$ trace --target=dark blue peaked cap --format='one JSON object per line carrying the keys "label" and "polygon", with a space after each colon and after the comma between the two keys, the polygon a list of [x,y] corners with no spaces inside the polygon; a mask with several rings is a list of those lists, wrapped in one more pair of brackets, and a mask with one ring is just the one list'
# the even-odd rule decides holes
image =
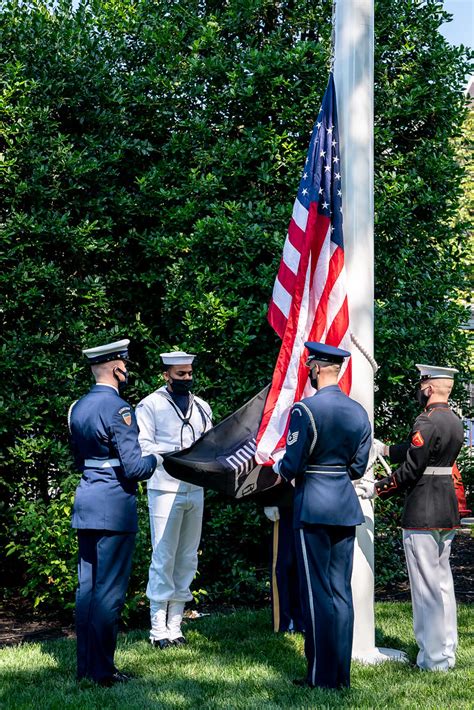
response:
{"label": "dark blue peaked cap", "polygon": [[316,342],[305,342],[305,346],[309,352],[309,360],[315,359],[320,361],[338,364],[343,362],[344,358],[351,356],[351,353],[347,351],[327,344]]}
{"label": "dark blue peaked cap", "polygon": [[129,361],[128,352],[129,339],[122,339],[124,340],[117,341],[101,346],[84,350],[82,352],[87,358],[90,365],[111,361],[118,360]]}

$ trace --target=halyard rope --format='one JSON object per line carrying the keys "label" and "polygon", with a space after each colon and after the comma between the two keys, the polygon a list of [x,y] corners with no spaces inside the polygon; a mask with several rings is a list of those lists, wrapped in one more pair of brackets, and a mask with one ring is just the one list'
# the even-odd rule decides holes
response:
{"label": "halyard rope", "polygon": [[379,368],[378,364],[375,360],[366,349],[362,346],[360,342],[355,335],[351,331],[350,336],[351,340],[354,344],[366,358],[372,367],[375,374]]}

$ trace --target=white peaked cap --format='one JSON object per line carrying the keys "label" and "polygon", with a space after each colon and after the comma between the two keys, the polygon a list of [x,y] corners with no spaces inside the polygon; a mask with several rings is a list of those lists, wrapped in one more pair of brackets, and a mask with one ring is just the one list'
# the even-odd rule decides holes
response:
{"label": "white peaked cap", "polygon": [[90,364],[122,359],[127,361],[128,357],[128,346],[131,340],[127,339],[122,339],[124,340],[117,341],[93,348],[82,350],[83,354],[88,358]]}
{"label": "white peaked cap", "polygon": [[423,381],[429,379],[454,379],[454,375],[460,371],[454,368],[450,368],[434,366],[423,364],[416,364],[416,366],[420,372],[420,380]]}
{"label": "white peaked cap", "polygon": [[160,357],[161,357],[164,365],[183,365],[192,364],[192,363],[196,356],[194,354],[190,354],[183,351],[174,351],[172,352],[164,353],[160,353]]}

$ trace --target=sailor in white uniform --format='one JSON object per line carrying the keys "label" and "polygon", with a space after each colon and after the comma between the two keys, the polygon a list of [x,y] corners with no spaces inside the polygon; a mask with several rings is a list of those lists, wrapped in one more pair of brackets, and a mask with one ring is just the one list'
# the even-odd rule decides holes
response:
{"label": "sailor in white uniform", "polygon": [[[169,646],[186,643],[181,628],[185,603],[192,599],[190,585],[197,571],[197,557],[202,525],[204,492],[201,487],[180,481],[169,475],[160,462],[148,483],[148,497],[151,533],[152,555],[146,592],[150,602],[151,627],[150,640],[153,646],[163,649]],[[212,427],[212,410],[205,401],[192,394],[193,376],[192,362],[196,356],[180,351],[161,354],[165,384],[140,402],[135,410],[140,431],[139,440],[144,454],[159,452],[163,454],[188,448],[208,430]]]}

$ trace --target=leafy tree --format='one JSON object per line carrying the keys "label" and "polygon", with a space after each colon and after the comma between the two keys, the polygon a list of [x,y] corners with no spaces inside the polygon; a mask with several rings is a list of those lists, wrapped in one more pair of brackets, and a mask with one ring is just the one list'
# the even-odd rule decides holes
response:
{"label": "leafy tree", "polygon": [[[450,18],[439,2],[407,0],[396,5],[385,2],[376,2],[375,98],[375,356],[381,366],[377,378],[375,429],[379,437],[391,441],[406,439],[418,409],[412,398],[413,386],[417,376],[414,362],[441,363],[461,369],[453,395],[459,404],[467,405],[465,385],[469,377],[469,346],[466,333],[460,327],[469,318],[461,298],[468,290],[466,222],[458,214],[463,168],[456,156],[455,141],[459,140],[466,111],[466,102],[462,89],[467,68],[467,49],[448,45],[438,30],[442,21]],[[382,574],[388,560],[396,558],[402,550],[396,532],[399,504],[377,508],[381,544],[376,546],[376,563]],[[406,574],[402,566],[398,575]]]}
{"label": "leafy tree", "polygon": [[[66,413],[70,403],[85,392],[90,378],[79,351],[112,338],[131,337],[136,370],[128,398],[134,404],[159,383],[159,352],[175,345],[198,352],[198,390],[212,403],[217,420],[235,409],[268,382],[280,344],[264,320],[309,136],[327,80],[331,27],[330,0],[230,0],[226,3],[201,0],[94,0],[77,3],[9,0],[0,8],[0,86],[1,154],[0,215],[2,316],[0,496],[5,537],[12,541],[10,562],[22,558],[29,575],[25,593],[43,602],[63,601],[74,583],[74,535],[66,527],[74,470],[67,443]],[[465,317],[458,300],[465,287],[465,229],[454,220],[462,171],[453,154],[452,140],[458,133],[465,113],[459,88],[466,70],[466,50],[449,47],[437,30],[445,15],[439,2],[379,0],[376,6],[376,357],[384,366],[378,378],[377,425],[379,434],[402,434],[414,414],[407,383],[415,361],[440,360],[462,365],[467,343],[458,327]],[[265,578],[265,547],[251,544],[267,535],[258,505],[236,506],[210,493],[203,536],[199,586],[220,599],[260,598]],[[144,546],[138,549],[132,596],[143,592],[147,559]],[[66,571],[52,562],[71,558]],[[62,530],[56,547],[51,530]],[[148,525],[143,510],[142,531]]]}
{"label": "leafy tree", "polygon": [[459,137],[466,112],[465,98],[461,90],[466,70],[465,49],[449,46],[438,31],[442,19],[449,17],[442,9],[442,3],[407,1],[399,4],[393,14],[387,13],[387,3],[378,3],[376,18],[377,36],[375,66],[375,103],[376,291],[376,357],[383,365],[380,372],[377,415],[379,427],[386,433],[406,428],[416,409],[407,410],[407,375],[416,380],[415,362],[435,362],[455,365],[464,371],[457,390],[460,401],[462,397],[460,384],[467,378],[467,345],[465,335],[458,327],[466,321],[467,313],[457,298],[467,290],[467,255],[466,224],[456,218],[461,192],[462,167],[456,159],[454,140]]}
{"label": "leafy tree", "polygon": [[[471,228],[474,223],[474,163],[473,159],[474,149],[474,110],[473,83],[472,78],[468,92],[469,111],[463,124],[461,133],[454,141],[457,159],[465,172],[461,183],[462,193],[460,201],[460,209],[452,221],[462,223],[465,227],[464,239],[467,240],[469,257],[465,268],[469,279],[466,294],[461,294],[461,304],[470,306],[470,317],[467,321],[465,327],[472,344],[473,314],[472,294],[474,290],[474,233]],[[468,384],[470,396],[470,407],[463,408],[463,413],[471,422],[471,429],[466,438],[469,443],[458,461],[458,465],[462,473],[468,508],[474,510],[474,458],[472,448],[472,424],[474,416],[473,407],[474,402],[473,393],[473,387],[472,382]],[[474,352],[471,347],[467,354],[471,364],[470,371],[473,372],[473,364]]]}

